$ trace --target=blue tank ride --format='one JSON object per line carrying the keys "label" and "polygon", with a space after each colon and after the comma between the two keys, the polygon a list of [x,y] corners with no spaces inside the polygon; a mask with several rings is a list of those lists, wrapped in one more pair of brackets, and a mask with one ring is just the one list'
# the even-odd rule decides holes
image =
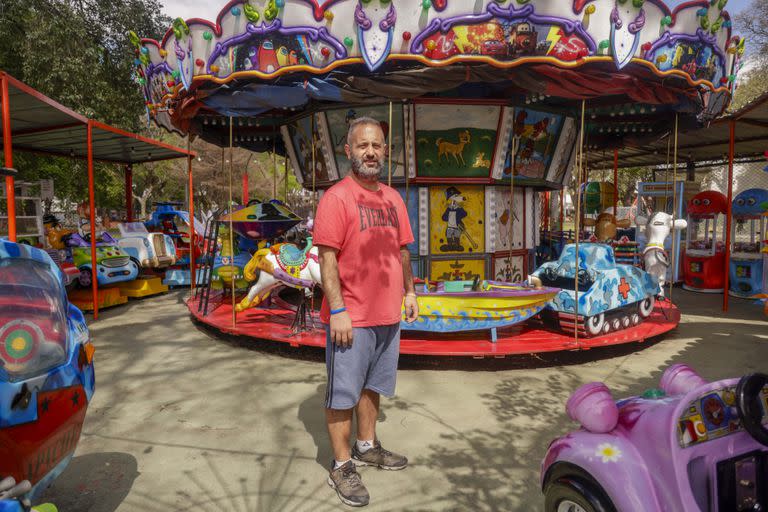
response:
{"label": "blue tank ride", "polygon": [[[530,275],[531,283],[562,289],[547,304],[541,315],[546,324],[573,331],[575,324],[585,336],[595,336],[630,327],[638,324],[652,314],[656,297],[661,291],[657,279],[638,267],[616,263],[613,248],[609,245],[594,243],[581,243],[579,247],[579,267],[576,273],[576,244],[567,244],[557,261],[545,263]],[[576,319],[576,297],[575,288],[578,275],[578,316]]]}

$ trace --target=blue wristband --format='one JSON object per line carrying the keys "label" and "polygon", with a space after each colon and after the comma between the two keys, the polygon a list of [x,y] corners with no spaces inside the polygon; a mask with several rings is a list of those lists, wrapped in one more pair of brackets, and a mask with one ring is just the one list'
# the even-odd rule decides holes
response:
{"label": "blue wristband", "polygon": [[342,308],[334,309],[330,310],[330,314],[333,315],[341,313],[345,311],[346,311],[346,307],[340,307]]}

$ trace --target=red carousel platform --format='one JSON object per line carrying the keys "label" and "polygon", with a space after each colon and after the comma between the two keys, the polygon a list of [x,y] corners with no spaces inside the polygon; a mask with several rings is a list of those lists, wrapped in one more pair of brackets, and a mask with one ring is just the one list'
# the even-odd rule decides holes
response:
{"label": "red carousel platform", "polygon": [[[400,353],[427,356],[452,356],[489,357],[563,351],[587,350],[593,348],[645,341],[673,330],[680,323],[680,313],[677,307],[669,301],[657,302],[653,314],[638,326],[598,337],[574,339],[573,334],[548,330],[537,323],[529,322],[498,331],[498,340],[491,343],[489,333],[482,331],[454,334],[431,335],[415,332],[404,332],[401,338]],[[222,333],[252,338],[256,341],[267,340],[282,342],[294,347],[303,346],[325,348],[325,333],[315,314],[316,329],[292,336],[291,327],[296,312],[276,307],[264,308],[253,308],[237,314],[237,320],[233,326],[232,304],[223,304],[205,316],[198,312],[196,299],[187,299],[187,305],[191,314],[196,320]]]}

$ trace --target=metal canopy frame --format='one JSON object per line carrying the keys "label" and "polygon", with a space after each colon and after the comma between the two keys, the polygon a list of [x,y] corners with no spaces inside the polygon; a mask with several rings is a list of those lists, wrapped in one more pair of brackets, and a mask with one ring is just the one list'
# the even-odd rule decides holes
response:
{"label": "metal canopy frame", "polygon": [[[87,160],[91,240],[96,241],[94,175],[94,162],[99,162],[125,165],[126,207],[128,221],[132,221],[132,164],[187,157],[190,201],[189,214],[194,217],[192,165],[196,153],[126,131],[88,118],[62,105],[5,72],[0,71],[0,102],[2,118],[0,125],[0,147],[4,154],[4,167],[13,168],[13,150]],[[16,230],[14,176],[5,176],[9,240],[16,242]],[[98,302],[96,266],[92,265],[93,320],[98,319]],[[91,243],[91,260],[96,262],[96,245]],[[193,288],[195,281],[195,267],[191,264],[191,279]],[[191,230],[191,244],[195,243],[195,232]]]}

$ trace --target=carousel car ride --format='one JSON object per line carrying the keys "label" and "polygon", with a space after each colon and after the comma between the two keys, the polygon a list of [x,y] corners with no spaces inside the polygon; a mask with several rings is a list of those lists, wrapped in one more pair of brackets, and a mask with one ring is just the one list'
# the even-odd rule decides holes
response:
{"label": "carousel car ride", "polygon": [[644,394],[615,402],[605,384],[595,382],[583,385],[572,394],[566,405],[567,414],[582,426],[578,429],[551,442],[542,464],[541,480],[546,512],[579,510],[589,512],[604,511],[645,512],[649,511],[710,512],[760,511],[768,508],[768,375],[758,374],[708,383],[686,365],[676,363],[662,374],[659,389],[647,390]]}
{"label": "carousel car ride", "polygon": [[68,302],[60,269],[43,250],[0,240],[0,478],[11,476],[16,482],[30,481],[29,490],[24,492],[24,498],[34,501],[67,466],[77,445],[88,405],[93,395],[95,382],[93,360],[94,350],[82,312]]}

